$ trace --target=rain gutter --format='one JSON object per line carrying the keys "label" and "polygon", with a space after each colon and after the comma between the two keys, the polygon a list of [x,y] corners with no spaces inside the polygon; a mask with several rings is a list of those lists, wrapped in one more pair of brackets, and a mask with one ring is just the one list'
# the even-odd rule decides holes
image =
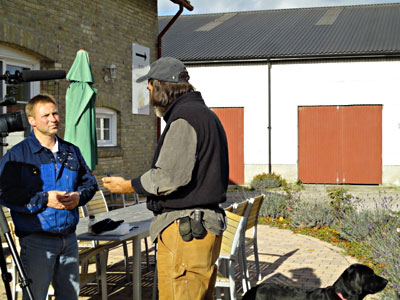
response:
{"label": "rain gutter", "polygon": [[280,56],[264,58],[251,58],[253,59],[240,58],[236,59],[234,58],[203,60],[189,60],[181,59],[186,65],[223,64],[250,63],[267,63],[265,64],[273,63],[294,62],[298,62],[316,60],[344,59],[371,59],[394,58],[400,58],[400,52],[380,53],[382,54],[373,53],[344,54],[321,55],[287,56]]}
{"label": "rain gutter", "polygon": [[179,17],[183,11],[184,8],[189,9],[187,10],[193,11],[194,7],[190,5],[190,3],[185,0],[171,0],[171,2],[173,2],[179,5],[179,9],[177,13],[175,15],[164,28],[159,34],[157,38],[158,56],[158,58],[160,58],[162,54],[162,46],[161,42],[162,38],[165,34]]}

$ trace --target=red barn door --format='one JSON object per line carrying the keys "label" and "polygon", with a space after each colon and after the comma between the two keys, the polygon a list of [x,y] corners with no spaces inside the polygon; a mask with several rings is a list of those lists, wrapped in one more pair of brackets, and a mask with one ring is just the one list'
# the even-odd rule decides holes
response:
{"label": "red barn door", "polygon": [[230,173],[229,177],[232,184],[244,184],[244,109],[241,107],[235,107],[233,108],[212,108],[219,118],[225,130],[227,137],[228,143],[229,157]]}
{"label": "red barn door", "polygon": [[299,140],[299,152],[298,173],[299,179],[305,183],[357,184],[382,184],[382,105],[354,105],[352,106],[314,106],[298,108]]}

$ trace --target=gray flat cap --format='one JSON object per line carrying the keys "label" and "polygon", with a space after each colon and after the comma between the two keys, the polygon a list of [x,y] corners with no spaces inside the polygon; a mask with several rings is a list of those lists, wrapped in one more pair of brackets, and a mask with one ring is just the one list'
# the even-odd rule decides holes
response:
{"label": "gray flat cap", "polygon": [[180,82],[187,82],[189,78],[186,76],[180,76],[180,74],[187,71],[185,66],[182,62],[177,59],[170,57],[165,57],[157,60],[151,64],[149,72],[145,75],[138,78],[135,82],[139,83],[149,79],[155,79],[161,81],[177,83]]}

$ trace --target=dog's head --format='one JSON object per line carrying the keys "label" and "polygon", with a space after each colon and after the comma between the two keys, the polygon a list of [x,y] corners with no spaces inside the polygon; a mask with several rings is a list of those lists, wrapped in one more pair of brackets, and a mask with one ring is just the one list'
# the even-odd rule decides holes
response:
{"label": "dog's head", "polygon": [[363,299],[366,295],[370,294],[374,294],[383,290],[388,282],[386,279],[375,274],[373,270],[367,266],[360,264],[353,264],[347,268],[333,285],[335,292],[340,293],[348,300],[353,299]]}

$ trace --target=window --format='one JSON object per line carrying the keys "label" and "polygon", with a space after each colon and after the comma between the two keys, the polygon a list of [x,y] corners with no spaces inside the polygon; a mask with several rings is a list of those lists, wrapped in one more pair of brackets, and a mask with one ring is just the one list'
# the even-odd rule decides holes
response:
{"label": "window", "polygon": [[117,113],[111,109],[105,108],[96,108],[96,128],[97,140],[98,146],[102,147],[106,147],[117,146]]}

